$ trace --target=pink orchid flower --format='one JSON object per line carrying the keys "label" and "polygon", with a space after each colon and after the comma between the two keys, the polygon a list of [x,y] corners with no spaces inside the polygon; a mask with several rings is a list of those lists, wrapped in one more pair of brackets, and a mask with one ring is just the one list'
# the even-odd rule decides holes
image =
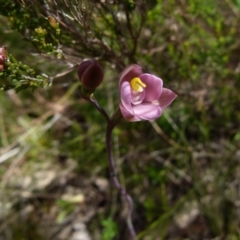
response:
{"label": "pink orchid flower", "polygon": [[120,79],[119,86],[121,99],[120,108],[122,114],[125,119],[132,122],[136,121],[147,120],[152,120],[156,119],[162,115],[163,109],[170,105],[173,100],[178,96],[169,89],[163,87],[163,80],[152,74],[143,73],[141,67],[134,64],[124,69],[120,75]]}

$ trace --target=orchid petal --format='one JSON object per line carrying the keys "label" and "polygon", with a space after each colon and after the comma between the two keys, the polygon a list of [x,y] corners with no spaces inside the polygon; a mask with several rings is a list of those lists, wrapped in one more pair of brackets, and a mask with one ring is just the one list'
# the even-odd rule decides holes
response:
{"label": "orchid petal", "polygon": [[142,74],[142,70],[141,67],[135,64],[133,64],[129,66],[124,69],[120,75],[120,79],[119,86],[121,86],[122,82],[126,81],[129,82],[134,78],[140,76],[138,75]]}
{"label": "orchid petal", "polygon": [[153,120],[161,116],[162,112],[162,109],[158,106],[151,103],[141,103],[143,104],[135,105],[133,107],[133,112],[134,116],[135,116],[142,119],[143,120]]}
{"label": "orchid petal", "polygon": [[119,106],[121,111],[121,112],[124,118],[128,121],[132,122],[136,121],[140,121],[141,119],[135,116],[130,112],[126,109],[122,103],[121,102]]}
{"label": "orchid petal", "polygon": [[150,102],[156,100],[161,96],[163,83],[162,79],[161,79],[154,75],[150,74],[143,74],[138,77],[146,84],[146,88],[144,88],[145,93],[145,97],[144,101]]}
{"label": "orchid petal", "polygon": [[171,104],[173,100],[177,97],[177,95],[169,89],[165,88],[163,88],[162,91],[162,93],[159,99],[158,98],[159,106],[163,109],[164,109]]}
{"label": "orchid petal", "polygon": [[132,103],[131,105],[132,99],[132,94],[131,87],[129,83],[130,82],[123,82],[121,86],[120,92],[121,96],[121,102],[125,109],[126,107],[127,111],[132,112]]}

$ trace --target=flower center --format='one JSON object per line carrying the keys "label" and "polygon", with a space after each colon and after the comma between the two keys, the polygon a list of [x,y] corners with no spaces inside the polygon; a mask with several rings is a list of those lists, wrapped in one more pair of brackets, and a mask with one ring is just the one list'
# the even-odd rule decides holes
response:
{"label": "flower center", "polygon": [[136,77],[137,78],[133,78],[130,82],[130,83],[132,90],[136,91],[137,92],[143,92],[143,91],[146,86],[147,85],[143,83],[140,78]]}

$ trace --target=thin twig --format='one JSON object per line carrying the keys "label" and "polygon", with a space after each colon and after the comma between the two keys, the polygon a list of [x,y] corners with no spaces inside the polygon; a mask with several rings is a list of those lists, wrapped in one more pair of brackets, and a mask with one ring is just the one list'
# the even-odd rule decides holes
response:
{"label": "thin twig", "polygon": [[76,69],[77,65],[76,63],[75,65],[71,67],[65,71],[61,73],[54,75],[56,76],[48,77],[52,80],[54,80],[54,79],[62,77],[68,74]]}

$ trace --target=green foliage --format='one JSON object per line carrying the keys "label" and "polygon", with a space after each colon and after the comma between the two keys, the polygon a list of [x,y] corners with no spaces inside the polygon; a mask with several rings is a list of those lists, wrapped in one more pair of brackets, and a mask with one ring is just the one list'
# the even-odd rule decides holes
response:
{"label": "green foliage", "polygon": [[50,81],[48,77],[44,74],[36,73],[35,70],[31,69],[30,67],[26,65],[21,62],[19,62],[10,54],[11,55],[7,55],[7,58],[5,64],[4,71],[0,72],[0,78],[2,78],[0,86],[0,90],[4,90],[5,91],[13,88],[17,91],[18,91],[29,88],[34,89],[38,89],[36,88],[50,86]]}
{"label": "green foliage", "polygon": [[110,240],[114,238],[117,234],[118,230],[116,223],[110,218],[108,218],[103,221],[102,222],[103,229],[101,239],[106,240]]}
{"label": "green foliage", "polygon": [[232,1],[236,6],[239,10],[240,8],[240,1],[238,0],[232,0]]}

